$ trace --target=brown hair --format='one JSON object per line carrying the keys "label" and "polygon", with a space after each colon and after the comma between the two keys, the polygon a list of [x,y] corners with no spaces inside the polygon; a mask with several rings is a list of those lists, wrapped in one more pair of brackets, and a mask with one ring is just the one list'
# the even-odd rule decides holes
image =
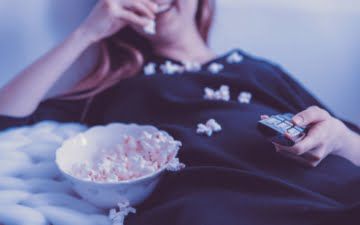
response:
{"label": "brown hair", "polygon": [[[116,84],[123,79],[124,79],[134,76],[140,72],[147,57],[152,52],[150,43],[144,38],[130,28],[125,28],[119,32],[101,43],[101,52],[98,64],[97,65],[93,72],[83,79],[68,93],[58,98],[71,100],[88,99],[92,99],[95,95]],[[206,43],[208,42],[208,37],[214,16],[215,6],[214,0],[199,0],[198,10],[196,14],[196,23],[200,34]]]}

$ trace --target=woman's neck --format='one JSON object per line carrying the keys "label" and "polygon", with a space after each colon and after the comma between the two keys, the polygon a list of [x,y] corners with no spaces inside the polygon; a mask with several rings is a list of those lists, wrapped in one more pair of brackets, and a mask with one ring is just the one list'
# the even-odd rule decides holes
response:
{"label": "woman's neck", "polygon": [[156,54],[176,60],[183,62],[191,62],[204,63],[211,60],[216,56],[206,44],[200,35],[197,31],[193,31],[189,29],[181,34],[176,40],[158,43],[153,43],[154,48]]}

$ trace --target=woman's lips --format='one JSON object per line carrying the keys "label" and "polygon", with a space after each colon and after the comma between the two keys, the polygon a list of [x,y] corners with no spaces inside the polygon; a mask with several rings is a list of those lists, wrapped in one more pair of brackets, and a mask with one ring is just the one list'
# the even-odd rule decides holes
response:
{"label": "woman's lips", "polygon": [[161,13],[166,11],[170,9],[171,8],[171,4],[162,4],[164,5],[159,5],[157,13]]}
{"label": "woman's lips", "polygon": [[158,3],[158,9],[157,13],[163,13],[171,9],[175,1],[169,1],[162,3]]}

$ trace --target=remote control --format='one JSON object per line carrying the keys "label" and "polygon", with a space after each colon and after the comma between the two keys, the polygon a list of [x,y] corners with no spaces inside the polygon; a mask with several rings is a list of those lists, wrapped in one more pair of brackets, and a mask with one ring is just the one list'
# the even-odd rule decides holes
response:
{"label": "remote control", "polygon": [[[274,115],[266,119],[260,120],[258,123],[258,128],[263,135],[266,136],[269,141],[285,146],[292,146],[298,141],[304,137],[308,129],[296,125],[292,122],[293,114],[289,113],[284,114]],[[291,135],[291,139],[285,136],[286,132],[290,137]]]}

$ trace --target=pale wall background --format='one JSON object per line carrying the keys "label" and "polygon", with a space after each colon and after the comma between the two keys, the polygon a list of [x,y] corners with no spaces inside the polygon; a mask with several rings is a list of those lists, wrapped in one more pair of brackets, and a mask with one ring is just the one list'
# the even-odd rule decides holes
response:
{"label": "pale wall background", "polygon": [[[210,44],[220,53],[232,48],[237,47],[256,55],[266,58],[283,66],[334,111],[340,116],[360,125],[360,0],[304,0],[300,1],[286,0],[217,0],[219,8],[216,23]],[[80,23],[96,0],[0,0],[0,87],[23,68],[60,41]]]}

